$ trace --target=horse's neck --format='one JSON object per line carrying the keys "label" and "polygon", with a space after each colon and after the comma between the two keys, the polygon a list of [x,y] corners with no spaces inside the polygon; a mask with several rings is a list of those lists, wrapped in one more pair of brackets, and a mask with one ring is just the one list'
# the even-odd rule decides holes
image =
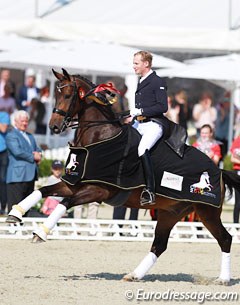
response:
{"label": "horse's neck", "polygon": [[104,116],[102,112],[94,108],[88,108],[85,112],[79,119],[79,124],[80,128],[77,131],[74,142],[74,146],[84,146],[96,143],[107,139],[113,137],[121,131],[121,127],[117,124],[107,123],[102,123],[109,120]]}

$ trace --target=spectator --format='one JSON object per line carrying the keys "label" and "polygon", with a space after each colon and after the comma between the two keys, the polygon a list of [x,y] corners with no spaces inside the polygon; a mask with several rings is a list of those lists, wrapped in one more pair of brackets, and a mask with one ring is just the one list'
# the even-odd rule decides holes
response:
{"label": "spectator", "polygon": [[199,103],[195,104],[193,108],[193,118],[195,122],[195,126],[197,131],[197,136],[199,136],[201,126],[208,124],[214,129],[215,127],[215,122],[217,118],[217,111],[215,107],[213,105],[213,98],[212,94],[208,92],[204,92],[200,98]]}
{"label": "spectator", "polygon": [[[114,207],[113,214],[113,219],[125,219],[126,214],[127,210],[127,208],[123,206],[119,206],[121,207]],[[138,219],[138,215],[139,209],[135,208],[130,208],[130,211],[129,220],[136,220]]]}
{"label": "spectator", "polygon": [[167,99],[168,101],[168,110],[165,115],[168,119],[178,124],[179,122],[179,118],[180,106],[175,103],[173,95],[169,94],[168,95]]}
{"label": "spectator", "polygon": [[178,116],[178,121],[177,123],[182,126],[187,130],[187,123],[190,118],[190,109],[188,103],[188,97],[186,91],[181,89],[182,90],[177,91],[174,96],[174,100],[172,106],[172,107],[177,108],[175,109],[179,111]]}
{"label": "spectator", "polygon": [[50,90],[48,85],[47,85],[42,88],[41,87],[40,94],[40,100],[44,106],[45,112],[42,122],[43,127],[46,134],[46,129],[50,119],[52,112],[53,109],[52,104],[50,98]]}
{"label": "spectator", "polygon": [[[233,168],[235,172],[239,175],[240,175],[240,135],[238,135],[233,141],[230,148],[231,157],[231,161],[233,164]],[[239,223],[240,205],[240,194],[239,190],[235,189],[235,201],[233,213],[233,222],[235,223]]]}
{"label": "spectator", "polygon": [[10,117],[8,113],[0,111],[0,199],[1,207],[0,214],[4,216],[6,211],[7,197],[6,176],[8,160],[7,150],[5,138],[7,131],[8,127],[10,124]]}
{"label": "spectator", "polygon": [[4,96],[5,92],[5,87],[7,84],[9,89],[10,87],[10,96],[14,98],[15,98],[15,84],[11,79],[10,70],[6,69],[4,69],[1,71],[0,78],[0,97]]}
{"label": "spectator", "polygon": [[46,126],[44,123],[44,118],[46,110],[45,111],[45,106],[39,99],[35,98],[34,97],[31,101],[30,114],[30,123],[32,130],[33,133],[40,134],[46,134]]}
{"label": "spectator", "polygon": [[17,111],[14,115],[14,120],[15,126],[7,133],[6,138],[6,144],[8,152],[8,157],[9,163],[8,163],[6,180],[7,184],[8,211],[12,210],[12,205],[16,204],[33,192],[35,180],[37,180],[38,172],[38,165],[41,160],[41,149],[37,145],[33,135],[25,131],[28,129],[29,115],[26,111],[20,110],[22,111]]}
{"label": "spectator", "polygon": [[[127,209],[127,208],[123,206],[118,206],[120,207],[114,207],[113,212],[113,220],[124,220],[126,215]],[[130,208],[130,211],[129,220],[137,220],[138,218],[139,209],[135,208]],[[122,226],[124,225],[119,225],[120,228],[124,227]],[[124,233],[120,233],[120,236],[124,235],[122,234]]]}
{"label": "spectator", "polygon": [[16,108],[16,103],[15,99],[11,96],[11,86],[10,88],[9,84],[6,84],[4,88],[4,92],[3,96],[0,97],[0,111],[5,111],[9,113],[10,116],[15,110]]}
{"label": "spectator", "polygon": [[223,157],[227,154],[228,148],[228,138],[229,126],[229,122],[230,116],[229,118],[230,110],[230,95],[226,94],[223,101],[218,105],[217,112],[217,116],[215,132],[216,139],[222,143],[221,147],[222,153],[222,157],[225,158]]}
{"label": "spectator", "polygon": [[[88,204],[87,213],[87,214],[86,218],[89,219],[97,219],[97,218],[99,207],[100,204],[97,202],[92,202]],[[73,213],[73,217],[77,219],[83,218],[83,205],[78,205],[80,206],[75,206],[74,209]]]}
{"label": "spectator", "polygon": [[[60,177],[61,178],[64,166],[63,162],[59,160],[55,160],[52,162],[51,169],[52,174],[48,177],[46,185],[52,185],[57,183],[61,181]],[[46,198],[41,208],[40,212],[41,212],[48,217],[55,208],[59,202],[61,202],[63,198],[62,197],[50,196]]]}
{"label": "spectator", "polygon": [[30,112],[30,108],[31,102],[33,98],[39,98],[39,96],[40,90],[36,87],[35,82],[35,76],[32,75],[28,75],[26,79],[26,84],[24,85],[20,88],[18,97],[17,102],[18,109],[26,110],[26,111]]}
{"label": "spectator", "polygon": [[127,84],[123,84],[123,85],[119,91],[120,91],[119,99],[119,103],[121,111],[122,112],[127,111],[129,110],[129,106],[128,99],[125,95],[128,89],[129,88],[125,85]]}
{"label": "spectator", "polygon": [[211,159],[212,159],[215,164],[218,165],[221,158],[221,148],[218,142],[214,139],[213,135],[213,131],[212,127],[208,124],[204,124],[200,129],[200,135],[196,142],[193,143],[194,148],[195,147],[204,153]]}

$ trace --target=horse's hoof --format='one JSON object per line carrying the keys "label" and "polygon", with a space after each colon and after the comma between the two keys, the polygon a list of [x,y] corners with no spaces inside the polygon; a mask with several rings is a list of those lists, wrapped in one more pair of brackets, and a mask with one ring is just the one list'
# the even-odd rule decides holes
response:
{"label": "horse's hoof", "polygon": [[10,215],[9,214],[5,221],[7,223],[13,224],[20,223],[23,221],[17,217]]}
{"label": "horse's hoof", "polygon": [[135,281],[139,281],[140,280],[136,277],[135,273],[132,272],[128,274],[123,277],[122,280],[125,281],[131,282]]}
{"label": "horse's hoof", "polygon": [[47,241],[45,240],[44,240],[37,235],[38,234],[32,234],[34,235],[32,239],[32,243],[42,243]]}
{"label": "horse's hoof", "polygon": [[220,279],[222,278],[218,278],[214,280],[214,284],[218,285],[229,286],[230,284],[230,280]]}
{"label": "horse's hoof", "polygon": [[41,228],[43,227],[40,227],[35,230],[33,232],[34,237],[33,238],[36,236],[44,242],[46,242],[47,238],[47,233]]}

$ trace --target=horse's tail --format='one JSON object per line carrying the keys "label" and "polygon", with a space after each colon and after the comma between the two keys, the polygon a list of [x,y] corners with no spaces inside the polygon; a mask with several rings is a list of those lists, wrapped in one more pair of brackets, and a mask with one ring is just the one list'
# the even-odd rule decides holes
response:
{"label": "horse's tail", "polygon": [[236,172],[231,171],[227,170],[222,170],[222,175],[224,183],[228,186],[230,195],[231,198],[233,192],[233,188],[235,188],[240,191],[240,176],[238,176]]}

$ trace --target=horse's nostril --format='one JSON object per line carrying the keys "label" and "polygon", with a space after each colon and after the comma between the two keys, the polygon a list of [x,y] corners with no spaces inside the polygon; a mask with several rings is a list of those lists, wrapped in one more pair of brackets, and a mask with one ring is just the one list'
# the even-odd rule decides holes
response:
{"label": "horse's nostril", "polygon": [[55,126],[50,126],[51,131],[56,134],[59,134],[60,132],[60,128],[59,130],[58,126],[54,125]]}

